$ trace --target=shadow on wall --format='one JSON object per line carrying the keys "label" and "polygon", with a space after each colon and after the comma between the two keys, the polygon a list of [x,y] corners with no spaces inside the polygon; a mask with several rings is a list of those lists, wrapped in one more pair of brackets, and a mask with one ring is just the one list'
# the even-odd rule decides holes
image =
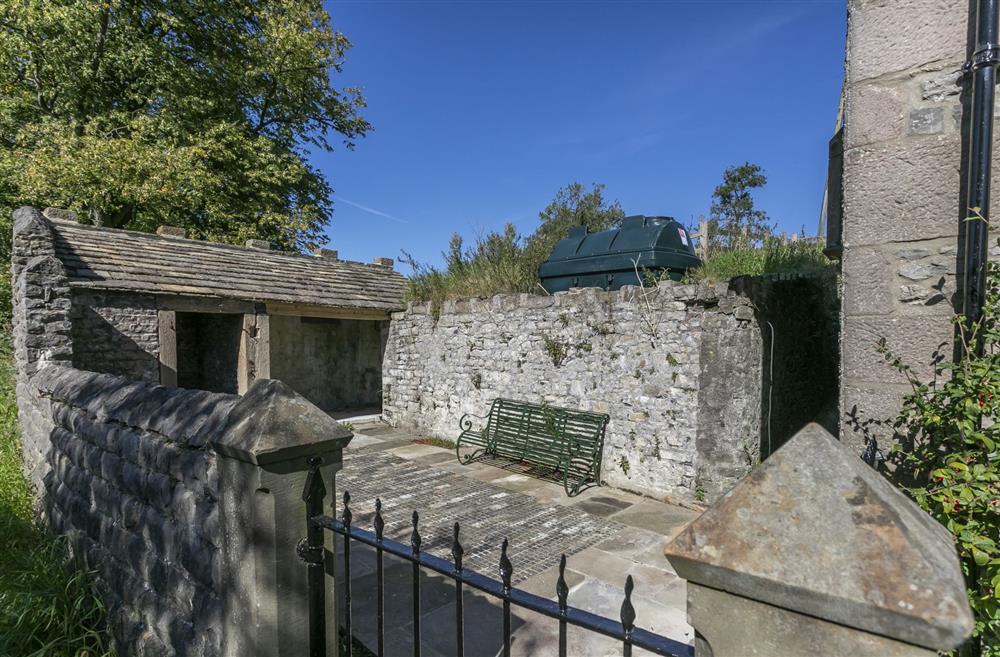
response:
{"label": "shadow on wall", "polygon": [[79,369],[122,376],[150,383],[159,383],[157,311],[152,297],[137,297],[129,299],[120,299],[110,295],[88,295],[82,299],[74,298],[71,314],[73,353],[73,366]]}
{"label": "shadow on wall", "polygon": [[108,626],[122,654],[139,654],[142,650],[213,657],[219,654],[221,607],[218,574],[220,543],[216,456],[207,447],[238,398],[197,391],[175,390],[69,368],[50,367],[37,374],[29,385],[34,391],[20,399],[26,441],[45,444],[46,473],[39,491],[50,529],[71,538],[75,553],[99,575],[101,593],[108,610]]}
{"label": "shadow on wall", "polygon": [[765,458],[779,448],[806,424],[814,421],[838,436],[839,355],[840,307],[836,274],[830,272],[784,278],[774,277],[738,277],[731,282],[732,288],[749,296],[756,308],[763,346],[761,412],[761,459]]}

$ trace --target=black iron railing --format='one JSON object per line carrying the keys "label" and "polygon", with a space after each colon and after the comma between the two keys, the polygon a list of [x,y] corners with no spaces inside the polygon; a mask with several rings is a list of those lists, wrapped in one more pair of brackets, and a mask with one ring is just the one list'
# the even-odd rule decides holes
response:
{"label": "black iron railing", "polygon": [[418,512],[413,511],[410,546],[383,537],[385,522],[382,516],[381,501],[376,499],[372,532],[354,526],[349,493],[344,493],[341,520],[319,514],[326,489],[316,463],[310,473],[303,492],[309,528],[307,536],[299,545],[299,555],[310,567],[308,598],[310,611],[310,657],[326,657],[324,554],[323,529],[343,537],[343,562],[344,624],[346,655],[351,656],[352,623],[351,550],[353,541],[375,548],[377,656],[385,655],[384,574],[384,556],[388,554],[410,562],[412,566],[412,608],[413,656],[421,657],[420,618],[420,569],[424,568],[454,580],[456,633],[455,640],[455,656],[465,657],[463,589],[467,585],[502,602],[503,656],[509,657],[511,650],[511,606],[538,613],[558,622],[559,657],[567,656],[567,626],[573,626],[621,641],[624,657],[631,657],[633,645],[658,655],[673,657],[693,657],[693,648],[686,644],[635,627],[636,613],[631,600],[634,583],[630,574],[626,579],[624,596],[619,619],[613,620],[568,605],[569,588],[565,579],[566,555],[561,555],[555,601],[514,588],[511,584],[514,567],[507,554],[508,540],[503,540],[498,568],[500,581],[463,567],[464,549],[460,541],[460,523],[454,525],[450,561],[422,551]]}

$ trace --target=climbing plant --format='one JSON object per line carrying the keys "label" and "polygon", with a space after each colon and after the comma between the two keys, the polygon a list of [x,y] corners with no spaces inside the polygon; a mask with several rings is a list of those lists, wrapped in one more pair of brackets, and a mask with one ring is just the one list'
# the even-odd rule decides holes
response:
{"label": "climbing plant", "polygon": [[[932,381],[924,381],[881,340],[878,348],[888,363],[905,376],[913,388],[893,424],[897,440],[889,459],[894,478],[915,501],[954,535],[968,587],[969,602],[976,616],[975,637],[958,654],[1000,657],[1000,473],[1000,328],[1000,264],[990,263],[985,307],[981,320],[970,328],[961,314],[955,318],[958,355],[953,359],[937,356]],[[981,352],[974,348],[978,340],[982,346]]]}

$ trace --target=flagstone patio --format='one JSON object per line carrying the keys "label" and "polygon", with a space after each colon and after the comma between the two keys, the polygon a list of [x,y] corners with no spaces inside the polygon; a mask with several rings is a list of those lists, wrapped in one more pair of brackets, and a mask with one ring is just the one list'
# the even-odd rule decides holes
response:
{"label": "flagstone patio", "polygon": [[[698,515],[698,511],[603,487],[591,487],[571,499],[560,485],[483,463],[460,465],[451,449],[413,442],[421,437],[377,422],[354,427],[355,439],[345,452],[344,468],[337,476],[338,514],[343,491],[350,491],[355,526],[371,528],[376,496],[382,500],[387,537],[409,544],[412,510],[418,510],[422,550],[450,560],[453,523],[460,522],[466,567],[497,578],[501,541],[507,537],[515,587],[554,599],[560,554],[568,555],[566,578],[570,588],[569,605],[618,619],[627,574],[635,579],[633,598],[637,626],[689,644],[694,635],[685,618],[685,583],[673,571],[661,552],[664,544]],[[455,654],[456,638],[454,588],[452,581],[429,571],[421,574],[421,654],[433,657]],[[412,569],[408,563],[387,556],[385,564],[386,655],[412,654]],[[353,634],[369,647],[375,646],[375,552],[355,542],[352,547]],[[464,594],[466,656],[493,657],[502,647],[499,604],[493,599],[467,589]],[[512,622],[512,651],[518,655],[557,654],[557,622],[516,608]],[[579,657],[621,654],[621,646],[607,638],[570,628],[569,653]]]}

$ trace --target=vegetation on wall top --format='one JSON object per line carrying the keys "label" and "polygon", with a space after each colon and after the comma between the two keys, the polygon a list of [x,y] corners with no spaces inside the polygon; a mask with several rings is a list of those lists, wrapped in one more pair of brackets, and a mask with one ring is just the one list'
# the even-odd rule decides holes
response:
{"label": "vegetation on wall top", "polygon": [[[625,215],[619,203],[604,199],[604,185],[593,184],[589,190],[579,183],[572,183],[558,192],[553,200],[539,215],[540,223],[533,234],[522,237],[511,223],[502,230],[478,237],[471,246],[466,246],[461,236],[456,233],[452,237],[441,268],[419,262],[404,252],[403,261],[412,268],[406,298],[411,301],[430,301],[437,307],[446,299],[484,297],[506,293],[544,293],[538,277],[538,268],[548,257],[557,242],[565,238],[573,226],[585,226],[590,233],[618,227]],[[767,183],[763,171],[758,165],[747,163],[725,170],[722,183],[714,190],[708,231],[712,237],[702,266],[688,272],[688,280],[717,282],[743,275],[758,275],[780,272],[808,272],[831,271],[831,265],[823,253],[822,245],[814,240],[783,241],[775,236],[765,213],[755,207],[751,192]]]}

